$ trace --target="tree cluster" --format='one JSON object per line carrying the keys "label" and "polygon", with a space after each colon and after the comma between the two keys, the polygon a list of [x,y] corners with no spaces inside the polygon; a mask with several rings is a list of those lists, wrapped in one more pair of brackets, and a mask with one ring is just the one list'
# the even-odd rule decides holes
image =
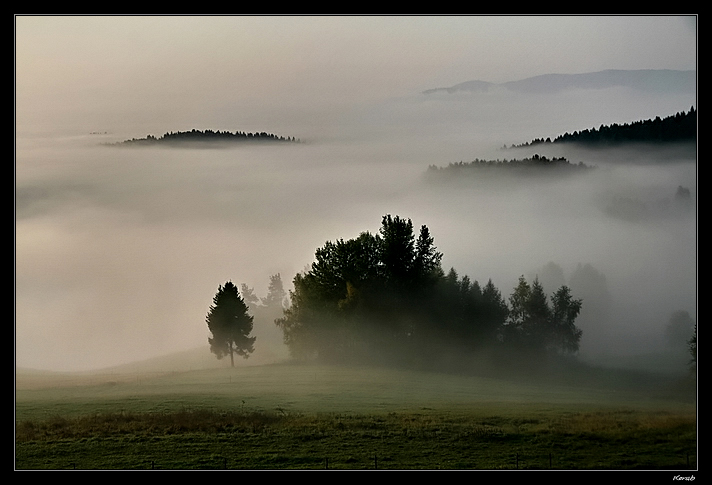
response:
{"label": "tree cluster", "polygon": [[195,142],[241,142],[250,141],[273,142],[300,142],[293,137],[286,137],[264,132],[254,133],[235,131],[237,132],[205,130],[203,131],[193,129],[189,131],[168,132],[159,137],[149,135],[145,138],[125,140],[122,144],[138,145],[148,145],[160,143],[168,144],[172,143]]}
{"label": "tree cluster", "polygon": [[484,286],[466,276],[460,277],[453,268],[446,274],[441,267],[442,253],[438,252],[428,228],[422,225],[416,238],[411,220],[385,215],[378,233],[363,232],[355,239],[330,241],[316,251],[314,260],[309,269],[295,276],[290,305],[276,322],[293,357],[331,362],[368,362],[420,364],[437,363],[446,354],[472,355],[492,348],[505,349],[540,357],[547,354],[572,354],[577,352],[581,335],[574,322],[581,308],[581,301],[572,297],[568,288],[563,286],[549,299],[536,279],[531,285],[522,277],[508,304],[490,279]]}
{"label": "tree cluster", "polygon": [[674,115],[663,118],[658,117],[654,119],[642,120],[631,123],[606,125],[601,125],[598,129],[594,128],[566,133],[555,138],[535,139],[528,143],[511,147],[518,148],[550,143],[568,143],[573,142],[590,145],[606,145],[628,143],[662,143],[695,141],[697,137],[697,112],[693,106],[688,113],[679,112]]}
{"label": "tree cluster", "polygon": [[515,173],[521,175],[539,175],[557,173],[557,174],[582,172],[594,168],[580,162],[576,164],[572,163],[564,157],[556,157],[548,158],[543,155],[536,154],[531,157],[520,159],[486,160],[477,158],[470,162],[451,163],[447,166],[441,167],[430,165],[427,173],[429,177],[442,176],[448,176],[459,177],[474,174],[480,175],[487,172],[508,173]]}
{"label": "tree cluster", "polygon": [[665,217],[671,217],[682,216],[690,213],[694,208],[694,202],[689,188],[679,185],[673,197],[669,197],[664,194],[646,199],[642,199],[636,196],[620,195],[613,197],[607,204],[604,209],[605,213],[610,216],[624,220],[635,221],[642,221],[653,220]]}

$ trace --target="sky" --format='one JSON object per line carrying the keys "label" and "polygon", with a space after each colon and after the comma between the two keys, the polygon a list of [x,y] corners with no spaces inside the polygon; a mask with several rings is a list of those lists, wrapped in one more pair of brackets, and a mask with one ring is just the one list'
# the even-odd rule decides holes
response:
{"label": "sky", "polygon": [[[678,185],[696,187],[696,167],[688,162],[671,169],[630,167],[585,186],[527,187],[511,192],[449,193],[423,192],[420,178],[425,167],[497,155],[501,146],[612,122],[625,122],[673,114],[696,103],[695,95],[638,95],[619,90],[543,96],[425,97],[422,91],[474,80],[501,83],[549,73],[572,74],[611,69],[697,69],[696,16],[47,16],[15,16],[15,353],[17,366],[61,370],[96,369],[208,344],[204,317],[217,287],[227,280],[248,284],[264,297],[270,276],[280,272],[285,286],[312,261],[315,249],[328,240],[353,237],[363,230],[377,232],[383,214],[392,213],[429,226],[446,264],[484,283],[491,277],[506,297],[519,276],[554,260],[569,274],[580,263],[590,263],[607,276],[612,289],[636,287],[626,300],[643,311],[631,319],[635,333],[653,335],[645,324],[663,325],[665,315],[680,308],[695,311],[695,218],[663,219],[631,225],[603,216],[599,204],[624,196],[652,201],[673,195]],[[122,151],[98,145],[193,128],[272,133],[300,138],[304,144],[266,149]]]}
{"label": "sky", "polygon": [[273,102],[271,116],[282,116],[285,105],[324,114],[324,105],[331,111],[358,103],[408,95],[428,88],[449,86],[469,80],[505,82],[547,73],[579,73],[610,69],[696,69],[696,16],[223,16],[19,16],[15,17],[16,113],[19,127],[31,122],[74,122],[67,110],[80,115],[85,123],[106,124],[106,112],[111,112],[115,119],[148,125],[179,117],[200,120],[203,113],[253,108],[257,101],[265,113],[265,100]]}

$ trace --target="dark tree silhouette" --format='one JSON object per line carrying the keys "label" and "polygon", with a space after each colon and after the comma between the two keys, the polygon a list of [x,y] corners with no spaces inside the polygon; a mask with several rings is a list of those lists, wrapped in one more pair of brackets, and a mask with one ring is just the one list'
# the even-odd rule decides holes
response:
{"label": "dark tree silhouette", "polygon": [[540,144],[557,143],[569,143],[574,142],[589,145],[618,145],[626,143],[670,143],[695,141],[697,137],[697,113],[693,105],[688,113],[680,112],[662,119],[658,116],[654,119],[642,120],[623,124],[601,125],[598,129],[594,128],[562,134],[553,140],[548,138],[544,140],[539,138],[521,145],[513,145],[512,148],[521,148]]}
{"label": "dark tree silhouette", "polygon": [[510,298],[509,317],[503,333],[505,340],[520,349],[535,353],[545,352],[563,354],[573,354],[578,351],[582,332],[575,326],[574,321],[578,317],[582,304],[582,300],[572,298],[569,287],[563,286],[552,295],[550,304],[542,286],[536,278],[530,285],[522,275]]}
{"label": "dark tree silhouette", "polygon": [[690,364],[692,372],[696,372],[697,368],[697,364],[696,360],[697,356],[697,337],[696,322],[695,324],[694,332],[688,343],[689,349],[691,356]]}
{"label": "dark tree silhouette", "polygon": [[578,352],[582,331],[574,323],[581,310],[582,304],[582,300],[573,298],[571,294],[570,289],[566,286],[561,286],[552,296],[550,333],[548,345],[550,350],[565,354]]}
{"label": "dark tree silhouette", "polygon": [[539,356],[543,353],[572,354],[578,350],[581,331],[574,326],[582,301],[572,298],[569,289],[563,285],[549,300],[537,279],[531,286],[522,278],[511,299],[511,310],[491,280],[483,287],[465,275],[460,277],[453,267],[446,275],[441,268],[442,254],[435,248],[434,239],[425,225],[416,240],[411,220],[389,215],[383,217],[381,227],[377,235],[366,232],[351,240],[328,241],[315,251],[315,260],[308,269],[294,277],[289,306],[285,309],[282,317],[275,320],[293,357],[333,362],[360,361],[427,366],[454,361],[450,358],[468,358],[477,352],[495,349],[533,350],[526,355]]}
{"label": "dark tree silhouette", "polygon": [[206,322],[213,337],[208,339],[212,353],[216,355],[218,359],[222,359],[226,354],[230,356],[231,364],[234,368],[234,353],[246,359],[254,350],[255,337],[250,337],[253,325],[253,317],[248,314],[248,308],[239,293],[237,287],[229,281],[223,286],[219,286],[218,291],[213,299],[213,303],[206,318]]}
{"label": "dark tree silhouette", "polygon": [[343,360],[359,352],[358,347],[369,347],[368,353],[375,352],[375,348],[393,350],[398,345],[416,338],[419,317],[423,315],[428,290],[436,284],[441,275],[440,260],[442,256],[436,249],[427,227],[423,226],[416,241],[411,220],[385,215],[378,234],[363,232],[356,239],[329,241],[315,252],[315,259],[309,271],[294,277],[294,291],[290,293],[291,303],[277,323],[283,331],[285,340],[294,356],[317,356],[322,360]]}
{"label": "dark tree silhouette", "polygon": [[430,165],[427,170],[426,175],[430,181],[460,179],[464,177],[476,177],[502,175],[533,177],[539,176],[556,177],[583,174],[595,169],[594,166],[585,165],[581,162],[575,164],[563,157],[557,157],[549,158],[542,155],[535,154],[531,157],[522,159],[486,160],[477,158],[470,162],[460,162],[441,167]]}
{"label": "dark tree silhouette", "polygon": [[119,144],[124,145],[183,144],[187,142],[199,142],[203,143],[226,142],[300,142],[293,137],[286,137],[264,132],[254,133],[248,133],[237,131],[233,133],[228,131],[201,130],[191,129],[193,130],[182,132],[167,132],[159,138],[149,134],[144,138],[126,140]]}

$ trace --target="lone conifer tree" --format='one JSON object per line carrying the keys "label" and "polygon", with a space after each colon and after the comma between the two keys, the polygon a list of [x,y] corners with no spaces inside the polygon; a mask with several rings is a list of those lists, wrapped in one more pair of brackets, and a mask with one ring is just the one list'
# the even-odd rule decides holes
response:
{"label": "lone conifer tree", "polygon": [[248,308],[243,299],[239,294],[237,287],[229,281],[223,286],[219,286],[217,294],[213,297],[213,303],[206,318],[206,322],[212,335],[208,340],[212,352],[220,359],[226,355],[230,356],[231,364],[234,368],[234,353],[247,359],[254,350],[255,337],[249,337],[253,327],[253,317],[248,314]]}

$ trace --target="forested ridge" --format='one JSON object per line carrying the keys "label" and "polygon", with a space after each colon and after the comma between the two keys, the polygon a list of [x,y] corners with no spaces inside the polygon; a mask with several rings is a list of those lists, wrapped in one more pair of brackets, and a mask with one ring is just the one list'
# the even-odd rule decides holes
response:
{"label": "forested ridge", "polygon": [[697,112],[693,106],[687,113],[681,112],[667,117],[636,121],[631,123],[602,125],[598,128],[587,129],[571,133],[567,132],[553,139],[535,139],[530,142],[519,145],[512,145],[512,149],[548,143],[577,143],[589,145],[613,145],[629,143],[653,143],[694,142],[697,138]]}
{"label": "forested ridge", "polygon": [[257,132],[253,133],[237,131],[235,132],[226,131],[200,130],[193,129],[189,131],[168,132],[159,137],[149,135],[145,138],[133,138],[120,143],[123,145],[149,145],[162,143],[167,144],[189,142],[247,142],[251,141],[264,142],[297,142],[301,141],[293,137],[286,137],[264,132]]}
{"label": "forested ridge", "polygon": [[[665,144],[695,142],[697,138],[697,113],[693,106],[688,113],[680,112],[672,116],[639,121],[629,124],[601,125],[598,129],[594,128],[561,135],[555,138],[535,139],[530,142],[518,145],[513,145],[509,148],[526,148],[554,144],[574,143],[590,147],[623,146],[627,144]],[[524,158],[486,160],[477,158],[469,162],[459,162],[440,167],[433,165],[429,166],[426,174],[430,180],[441,178],[448,179],[465,177],[475,174],[479,176],[490,174],[527,175],[558,175],[582,173],[595,168],[582,162],[572,163],[564,157],[554,157],[548,158],[544,155],[535,154]]]}

